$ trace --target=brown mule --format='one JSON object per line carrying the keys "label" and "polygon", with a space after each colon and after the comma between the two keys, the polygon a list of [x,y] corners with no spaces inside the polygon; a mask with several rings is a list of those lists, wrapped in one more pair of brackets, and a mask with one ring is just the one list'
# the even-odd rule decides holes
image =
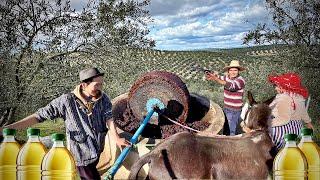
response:
{"label": "brown mule", "polygon": [[149,170],[148,175],[150,179],[267,179],[269,170],[271,170],[274,156],[270,153],[273,147],[273,144],[268,132],[268,121],[271,111],[268,105],[264,103],[256,104],[250,92],[248,99],[252,105],[245,125],[253,131],[237,136],[206,136],[184,132],[173,135],[158,145],[150,152],[139,159],[132,167],[129,179],[137,179],[138,172],[144,164],[149,163]]}

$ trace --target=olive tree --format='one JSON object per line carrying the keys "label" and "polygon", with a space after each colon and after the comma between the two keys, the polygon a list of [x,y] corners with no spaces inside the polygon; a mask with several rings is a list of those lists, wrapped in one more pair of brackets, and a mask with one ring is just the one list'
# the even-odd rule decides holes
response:
{"label": "olive tree", "polygon": [[[133,1],[98,0],[89,0],[87,4],[80,10],[76,10],[71,7],[69,0],[5,0],[0,2],[0,74],[1,78],[0,85],[0,125],[11,123],[19,117],[15,116],[17,111],[24,112],[28,109],[33,109],[38,108],[46,103],[54,97],[70,89],[73,85],[79,68],[86,64],[92,64],[92,58],[106,53],[110,56],[116,56],[116,51],[120,48],[128,47],[141,48],[150,48],[154,46],[154,41],[145,37],[149,32],[147,28],[147,23],[151,21],[148,11],[143,9],[149,4],[149,0],[144,0],[139,2]],[[91,57],[91,60],[86,60],[86,57]]]}
{"label": "olive tree", "polygon": [[281,56],[283,63],[283,67],[278,69],[287,71],[297,71],[303,78],[304,83],[307,87],[311,95],[312,99],[310,106],[311,114],[317,120],[320,109],[317,103],[320,99],[318,95],[319,94],[318,90],[320,87],[320,82],[318,77],[320,76],[320,62],[319,58],[320,52],[320,1],[316,0],[265,0],[266,7],[270,14],[272,19],[272,24],[263,23],[259,23],[254,29],[249,31],[243,39],[243,43],[247,44],[251,42],[255,44],[260,44],[271,43],[282,44],[281,48],[286,50],[279,49],[279,55]]}
{"label": "olive tree", "polygon": [[245,44],[252,42],[256,44],[273,43],[286,44],[289,48],[298,58],[293,58],[297,60],[291,64],[296,66],[314,68],[318,69],[320,66],[319,56],[320,50],[320,1],[316,0],[265,0],[266,7],[269,11],[272,18],[272,24],[260,23],[252,30],[247,33],[243,40]]}

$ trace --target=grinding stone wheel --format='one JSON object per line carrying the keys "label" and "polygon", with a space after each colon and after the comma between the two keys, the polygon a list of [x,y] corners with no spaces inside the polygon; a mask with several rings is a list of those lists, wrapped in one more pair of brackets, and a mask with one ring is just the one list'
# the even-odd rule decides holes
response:
{"label": "grinding stone wheel", "polygon": [[[146,105],[149,100],[154,98],[159,100],[164,104],[166,108],[165,113],[169,116],[173,118],[177,118],[179,122],[183,123],[187,119],[189,108],[189,93],[186,86],[180,78],[176,75],[172,73],[163,71],[153,71],[143,75],[134,83],[129,92],[128,97],[128,107],[131,111],[134,117],[141,120],[143,119],[147,113]],[[157,124],[158,122],[157,116],[153,116],[150,121],[150,123]]]}
{"label": "grinding stone wheel", "polygon": [[[205,97],[198,95],[194,93],[190,93],[190,107],[188,117],[186,121],[189,125],[192,120],[196,121],[206,122],[210,124],[208,128],[204,129],[202,128],[196,130],[205,131],[214,134],[218,134],[222,129],[225,121],[225,117],[222,108],[217,104],[208,99],[204,99]],[[126,113],[128,98],[128,92],[117,97],[112,100],[114,120],[117,127],[124,131],[132,134],[136,131],[142,121],[137,119],[132,119],[124,116]],[[160,126],[158,130],[154,127],[159,127],[155,125],[149,128],[150,124],[148,124],[145,129],[141,135],[142,137],[155,138],[161,138],[162,136],[161,132],[156,132],[160,130]]]}

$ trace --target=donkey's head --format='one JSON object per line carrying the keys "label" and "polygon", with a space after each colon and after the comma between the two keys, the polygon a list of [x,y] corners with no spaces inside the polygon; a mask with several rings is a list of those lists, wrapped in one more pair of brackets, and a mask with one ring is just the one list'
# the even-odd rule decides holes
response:
{"label": "donkey's head", "polygon": [[263,102],[258,103],[253,97],[252,93],[249,90],[248,93],[248,98],[249,104],[247,104],[244,106],[242,114],[244,114],[244,115],[243,119],[246,127],[253,130],[260,129],[266,130],[269,126],[269,122],[268,120],[271,114],[271,110],[268,105],[273,101],[274,97],[271,98]]}

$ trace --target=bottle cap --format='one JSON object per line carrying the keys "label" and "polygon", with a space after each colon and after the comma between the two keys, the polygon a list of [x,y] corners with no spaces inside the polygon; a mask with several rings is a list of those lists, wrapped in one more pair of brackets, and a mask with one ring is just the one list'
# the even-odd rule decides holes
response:
{"label": "bottle cap", "polygon": [[3,135],[5,136],[9,136],[7,135],[11,136],[10,135],[14,136],[16,134],[16,130],[15,129],[5,128],[3,130]]}
{"label": "bottle cap", "polygon": [[302,128],[301,131],[301,135],[304,136],[309,136],[313,135],[313,130],[309,128]]}
{"label": "bottle cap", "polygon": [[284,137],[285,141],[296,141],[296,140],[298,136],[295,134],[285,134]]}
{"label": "bottle cap", "polygon": [[27,136],[39,136],[40,134],[40,129],[34,128],[28,128],[27,131]]}
{"label": "bottle cap", "polygon": [[60,133],[56,133],[51,135],[51,139],[54,141],[64,141],[65,137],[65,135]]}

